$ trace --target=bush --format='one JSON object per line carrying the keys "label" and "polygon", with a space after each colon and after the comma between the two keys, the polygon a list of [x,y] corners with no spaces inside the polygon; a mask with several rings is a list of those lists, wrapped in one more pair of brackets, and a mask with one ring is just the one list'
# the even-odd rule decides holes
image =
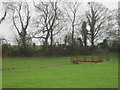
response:
{"label": "bush", "polygon": [[3,57],[9,57],[7,56],[14,57],[20,56],[25,57],[39,56],[37,57],[42,56],[67,56],[80,55],[84,55],[99,54],[104,54],[109,52],[109,51],[113,52],[117,52],[118,51],[118,47],[109,46],[108,48],[101,49],[103,48],[95,46],[93,47],[88,46],[86,47],[74,46],[73,48],[69,45],[54,45],[51,47],[52,46],[48,46],[48,51],[46,52],[43,47],[44,46],[40,46],[38,47],[37,45],[37,48],[34,44],[34,48],[32,45],[28,45],[25,51],[24,52],[23,54],[23,49],[21,47],[17,46],[10,46],[6,44],[4,44],[2,48],[3,49],[2,52]]}
{"label": "bush", "polygon": [[93,52],[91,47],[80,47],[79,50],[79,54],[82,55],[91,55],[92,53]]}
{"label": "bush", "polygon": [[119,47],[115,47],[111,46],[107,49],[111,52],[119,52]]}
{"label": "bush", "polygon": [[93,50],[92,54],[98,54],[96,55],[103,54],[103,55],[109,52],[109,50],[107,49],[97,48]]}
{"label": "bush", "polygon": [[8,57],[9,47],[9,45],[7,44],[3,44],[2,47],[2,57]]}

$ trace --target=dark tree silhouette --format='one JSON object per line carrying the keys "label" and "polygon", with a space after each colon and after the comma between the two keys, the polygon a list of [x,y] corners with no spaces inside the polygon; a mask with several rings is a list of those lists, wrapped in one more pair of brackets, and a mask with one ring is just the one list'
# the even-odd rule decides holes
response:
{"label": "dark tree silhouette", "polygon": [[86,22],[84,21],[82,25],[82,31],[81,31],[84,44],[84,46],[87,46],[87,40],[88,30],[86,28]]}
{"label": "dark tree silhouette", "polygon": [[109,10],[102,5],[102,4],[95,2],[89,2],[88,4],[90,8],[90,10],[86,15],[87,19],[90,29],[90,35],[91,41],[90,41],[92,46],[94,46],[95,39],[98,37],[99,32],[102,28],[104,23],[105,22],[108,11]]}
{"label": "dark tree silhouette", "polygon": [[[27,42],[30,38],[27,37],[28,33],[27,35],[27,30],[30,20],[29,6],[28,6],[27,2],[22,3],[24,2],[16,2],[12,4],[15,4],[11,6],[14,6],[12,8],[13,12],[12,21],[13,19],[13,24],[15,28],[16,29],[19,36],[19,40],[18,41],[20,45],[22,48],[23,53],[25,54],[27,46],[26,47],[27,43]],[[21,24],[18,24],[19,23]]]}
{"label": "dark tree silhouette", "polygon": [[[36,6],[35,2],[34,5],[37,9],[40,14],[40,18],[39,25],[43,25],[40,27],[40,30],[36,32],[38,33],[35,33],[40,35],[37,37],[35,35],[32,37],[37,38],[41,38],[44,39],[44,43],[43,43],[45,47],[45,51],[48,51],[48,40],[50,37],[50,45],[52,49],[53,41],[53,36],[55,35],[64,27],[58,28],[57,27],[59,27],[60,21],[61,16],[62,14],[57,5],[59,3],[57,2],[53,2],[49,1],[51,2],[41,2],[38,4]],[[56,28],[58,29],[58,32],[54,33],[54,32]]]}
{"label": "dark tree silhouette", "polygon": [[[71,32],[72,38],[72,48],[73,48],[75,41],[75,28],[78,24],[77,20],[78,18],[77,19],[78,14],[79,6],[82,4],[78,2],[70,2],[68,3],[67,4],[66,8],[65,8],[67,13],[67,17],[68,17],[70,22],[68,23],[71,23],[71,28],[69,28],[73,31]],[[70,11],[68,11],[69,8]]]}

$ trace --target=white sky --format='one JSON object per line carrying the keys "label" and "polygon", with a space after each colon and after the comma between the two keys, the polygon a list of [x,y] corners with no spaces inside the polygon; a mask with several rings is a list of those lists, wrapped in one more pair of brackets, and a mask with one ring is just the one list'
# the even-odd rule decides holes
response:
{"label": "white sky", "polygon": [[[14,42],[15,32],[14,34],[15,30],[14,32],[12,25],[11,27],[11,24],[8,23],[12,22],[7,20],[3,22],[0,26],[0,37],[2,37],[6,38],[9,42],[14,43]],[[93,1],[100,2],[109,9],[111,10],[119,8],[118,7],[118,3],[120,0],[76,0],[84,3],[86,2]],[[20,1],[18,0],[0,0],[0,2],[7,1]],[[27,0],[25,0],[32,4],[33,0]],[[66,0],[69,1],[76,1],[74,0]],[[48,0],[43,0],[46,1],[50,1]],[[34,1],[38,1],[36,0],[34,0]],[[2,15],[0,15],[1,18]],[[1,9],[1,5],[0,7]],[[0,13],[1,14],[1,10]]]}

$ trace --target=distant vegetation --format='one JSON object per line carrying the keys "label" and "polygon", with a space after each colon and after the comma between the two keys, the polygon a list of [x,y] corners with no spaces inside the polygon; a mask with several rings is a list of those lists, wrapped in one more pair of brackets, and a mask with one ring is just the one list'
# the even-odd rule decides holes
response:
{"label": "distant vegetation", "polygon": [[47,53],[44,49],[44,46],[43,45],[39,46],[41,45],[31,45],[27,46],[27,49],[25,53],[22,53],[22,52],[21,48],[17,45],[13,45],[3,44],[2,49],[2,53],[3,57],[16,57],[21,56],[26,57],[24,56],[29,57],[33,57],[38,56],[36,57],[43,56],[64,56],[79,55],[84,55],[103,54],[103,55],[109,53],[115,53],[119,52],[118,49],[119,49],[116,43],[116,45],[108,45],[100,44],[93,47],[89,46],[85,47],[86,46],[79,46],[79,44],[75,46],[74,45],[74,49],[73,47],[72,49],[70,45],[59,44],[61,45],[56,45],[52,46],[52,50],[50,45],[49,47],[48,45],[48,49]]}
{"label": "distant vegetation", "polygon": [[[33,56],[59,56],[80,55],[102,54],[104,54],[110,52],[118,52],[118,51],[120,44],[119,40],[119,36],[118,36],[120,32],[119,30],[118,21],[119,19],[117,9],[113,10],[110,10],[107,8],[102,4],[98,2],[90,2],[86,3],[88,9],[85,12],[81,6],[82,3],[78,2],[66,2],[60,1],[52,2],[51,0],[48,2],[34,2],[32,3],[33,7],[32,7],[26,2],[2,2],[3,6],[3,15],[1,19],[0,17],[0,25],[5,19],[7,22],[7,19],[9,15],[11,21],[14,28],[13,30],[16,31],[17,36],[15,36],[15,41],[17,45],[11,45],[10,46],[11,42],[6,42],[9,41],[4,38],[0,38],[0,42],[1,40],[3,44],[2,47],[2,53],[3,57],[11,57],[22,56],[26,57]],[[37,39],[40,44],[41,42],[41,45],[36,45],[32,40]],[[63,6],[60,6],[62,2]],[[31,14],[31,10],[35,10],[32,12]],[[85,13],[81,13],[82,10]],[[34,11],[34,16],[33,14]]]}

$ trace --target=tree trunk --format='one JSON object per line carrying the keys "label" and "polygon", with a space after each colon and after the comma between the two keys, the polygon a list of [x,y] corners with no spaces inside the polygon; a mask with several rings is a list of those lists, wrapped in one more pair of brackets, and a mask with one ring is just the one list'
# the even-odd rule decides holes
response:
{"label": "tree trunk", "polygon": [[95,24],[92,24],[90,32],[91,32],[91,46],[94,46],[94,30]]}
{"label": "tree trunk", "polygon": [[94,36],[92,34],[91,39],[91,45],[94,46]]}
{"label": "tree trunk", "polygon": [[50,45],[52,49],[53,41],[53,30],[51,30],[51,38],[50,36],[51,41]]}
{"label": "tree trunk", "polygon": [[44,47],[45,52],[48,52],[48,38],[45,38]]}
{"label": "tree trunk", "polygon": [[21,42],[22,46],[21,44],[22,54],[25,55],[26,53],[26,35],[24,33],[22,37],[21,35],[21,38],[22,42],[21,40],[22,44]]}
{"label": "tree trunk", "polygon": [[72,51],[74,47],[74,25],[72,25]]}
{"label": "tree trunk", "polygon": [[84,44],[86,48],[87,45],[87,37],[84,38]]}

